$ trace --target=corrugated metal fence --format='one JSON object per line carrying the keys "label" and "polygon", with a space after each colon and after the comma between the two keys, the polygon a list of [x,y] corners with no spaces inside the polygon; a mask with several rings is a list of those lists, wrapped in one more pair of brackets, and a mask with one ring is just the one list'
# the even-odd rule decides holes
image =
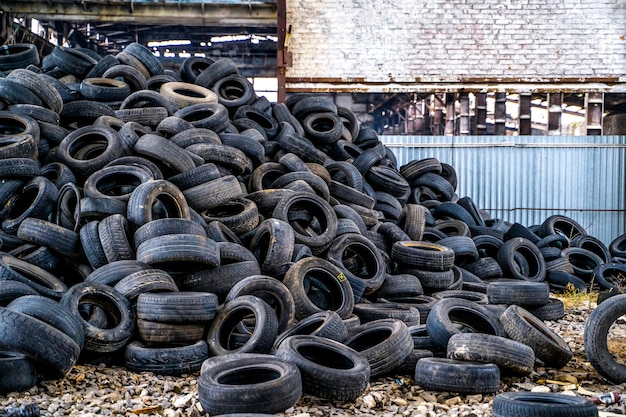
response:
{"label": "corrugated metal fence", "polygon": [[589,234],[600,239],[607,245],[616,237],[625,232],[626,214],[625,170],[626,166],[626,136],[392,136],[382,135],[381,140],[396,154],[399,167],[412,160],[433,157],[450,164],[456,169],[459,181],[457,192],[461,197],[470,196],[480,208],[488,210],[493,217],[523,224],[527,226],[542,223],[544,219],[553,214],[565,215],[579,222]]}

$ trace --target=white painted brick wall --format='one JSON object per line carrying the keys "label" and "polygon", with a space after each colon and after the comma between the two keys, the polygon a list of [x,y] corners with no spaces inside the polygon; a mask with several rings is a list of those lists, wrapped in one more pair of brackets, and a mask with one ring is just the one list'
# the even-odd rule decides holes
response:
{"label": "white painted brick wall", "polygon": [[626,76],[626,0],[431,0],[427,2],[404,0],[287,0],[287,25],[291,27],[289,50],[293,53],[293,67],[287,69],[287,78],[364,78],[370,82],[455,82],[469,78],[501,78],[506,80],[543,81],[553,78],[606,78]]}

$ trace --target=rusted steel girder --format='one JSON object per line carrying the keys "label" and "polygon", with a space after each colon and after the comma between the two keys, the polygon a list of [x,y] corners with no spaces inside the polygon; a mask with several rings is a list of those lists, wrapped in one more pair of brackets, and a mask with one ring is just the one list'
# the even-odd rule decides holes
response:
{"label": "rusted steel girder", "polygon": [[52,20],[102,22],[157,24],[170,24],[203,25],[210,24],[252,26],[276,26],[277,14],[275,1],[249,1],[191,2],[114,1],[83,0],[82,2],[50,0],[0,0],[0,10],[6,13],[48,21]]}

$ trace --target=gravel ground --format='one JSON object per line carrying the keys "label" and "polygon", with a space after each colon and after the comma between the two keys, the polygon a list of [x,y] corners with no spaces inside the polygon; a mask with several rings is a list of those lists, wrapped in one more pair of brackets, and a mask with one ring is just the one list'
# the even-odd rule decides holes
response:
{"label": "gravel ground", "polygon": [[[41,382],[29,391],[0,398],[0,407],[16,406],[36,402],[42,410],[42,416],[164,416],[168,417],[205,415],[201,410],[197,393],[197,374],[179,378],[158,376],[147,373],[137,374],[120,367],[90,366],[76,365],[63,380]],[[490,416],[493,395],[459,395],[452,393],[426,391],[415,385],[410,375],[374,379],[362,397],[351,403],[335,403],[304,395],[297,405],[280,415],[301,417],[330,416],[365,416],[374,415],[384,417],[409,416],[417,417],[428,416]],[[590,311],[588,305],[584,304],[568,308],[564,319],[548,324],[568,342],[574,353],[574,357],[566,367],[559,370],[536,368],[532,375],[522,378],[502,378],[501,391],[518,391],[541,390],[556,392],[573,391],[586,396],[599,392],[626,390],[626,384],[616,386],[607,384],[593,369],[586,359],[583,346],[584,323]],[[619,320],[612,344],[620,347],[626,340],[626,322]],[[623,406],[602,407],[601,411],[624,413]],[[626,350],[622,347],[622,352],[626,363]]]}

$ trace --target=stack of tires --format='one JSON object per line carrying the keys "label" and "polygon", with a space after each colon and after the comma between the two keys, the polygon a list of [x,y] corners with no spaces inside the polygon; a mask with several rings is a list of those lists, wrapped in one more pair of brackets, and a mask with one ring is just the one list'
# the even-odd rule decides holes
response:
{"label": "stack of tires", "polygon": [[[174,375],[200,370],[199,396],[206,412],[284,411],[306,393],[338,401],[352,401],[364,391],[371,377],[397,372],[416,372],[418,384],[463,392],[467,384],[492,393],[500,383],[494,355],[461,357],[451,344],[465,332],[479,351],[506,336],[523,343],[547,366],[563,366],[568,353],[556,334],[547,346],[518,337],[519,332],[547,332],[532,312],[545,319],[559,318],[559,306],[538,312],[537,299],[551,306],[545,292],[572,284],[581,290],[601,282],[592,278],[602,264],[621,264],[619,241],[609,250],[568,217],[552,216],[539,226],[530,228],[492,218],[468,197],[458,198],[455,168],[431,158],[400,165],[373,130],[362,126],[350,110],[313,95],[294,95],[279,105],[259,96],[230,59],[188,58],[177,73],[166,70],[147,48],[135,42],[118,54],[101,57],[87,49],[58,47],[40,63],[32,59],[30,46],[12,46],[6,51],[16,66],[4,65],[5,77],[0,79],[0,204],[0,329],[10,337],[0,340],[4,369],[30,369],[29,376],[11,389],[24,389],[35,382],[33,368],[46,377],[61,377],[78,361],[125,365],[132,370]],[[534,362],[529,350],[507,340],[518,371],[527,372]],[[443,367],[447,381],[466,371],[477,377],[452,386],[419,378]],[[530,293],[524,298],[504,298],[514,286]],[[555,360],[545,353],[557,344],[562,354]],[[40,312],[45,308],[59,310],[52,321]],[[617,266],[601,273],[608,279]],[[474,363],[491,362],[486,368]]]}

